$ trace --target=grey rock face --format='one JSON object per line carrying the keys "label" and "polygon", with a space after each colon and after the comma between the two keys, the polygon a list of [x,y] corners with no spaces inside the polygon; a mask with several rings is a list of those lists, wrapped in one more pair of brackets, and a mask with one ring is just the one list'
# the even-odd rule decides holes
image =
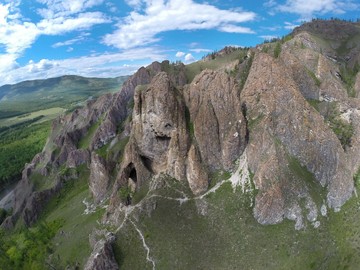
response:
{"label": "grey rock face", "polygon": [[[187,131],[186,132],[185,105],[181,100],[181,96],[171,82],[166,73],[159,73],[152,81],[150,85],[144,89],[138,89],[135,94],[134,100],[135,104],[134,108],[132,133],[134,139],[137,143],[139,153],[149,159],[152,164],[150,170],[156,173],[167,171],[176,178],[183,179],[185,174],[184,161],[189,145]],[[169,164],[173,169],[168,167]]]}
{"label": "grey rock face", "polygon": [[324,122],[322,118],[306,101],[280,61],[276,61],[269,55],[259,53],[255,58],[246,84],[241,96],[246,106],[248,120],[254,124],[250,131],[250,141],[247,150],[250,168],[255,174],[254,181],[260,192],[256,198],[256,203],[254,211],[256,217],[260,223],[277,223],[283,219],[285,208],[290,204],[286,201],[307,194],[307,187],[300,181],[291,181],[291,171],[289,165],[292,157],[298,159],[299,163],[313,173],[320,186],[327,187],[327,200],[329,207],[336,209],[342,206],[351,195],[354,187],[352,178],[343,148],[335,135]]}
{"label": "grey rock face", "polygon": [[89,184],[90,190],[93,196],[95,204],[96,203],[100,203],[106,197],[109,187],[110,183],[110,179],[107,167],[106,162],[104,159],[94,152],[93,152],[91,156],[90,173]]}
{"label": "grey rock face", "polygon": [[193,193],[196,195],[200,194],[207,190],[208,186],[208,176],[206,171],[203,166],[204,166],[201,161],[199,152],[198,151],[194,145],[191,145],[190,149],[188,153],[187,170],[187,172],[186,176],[189,183],[189,185]]}
{"label": "grey rock face", "polygon": [[70,152],[67,159],[66,164],[67,167],[71,168],[75,168],[80,165],[85,164],[89,164],[90,162],[90,153],[88,150],[84,149],[77,149],[75,150]]}
{"label": "grey rock face", "polygon": [[193,124],[194,133],[203,161],[209,166],[214,169],[224,168],[229,169],[233,168],[233,163],[242,153],[246,145],[246,122],[242,110],[239,94],[239,88],[237,84],[233,79],[223,72],[207,70],[195,77],[193,81],[184,91],[185,99],[189,108],[191,120]]}
{"label": "grey rock face", "polygon": [[86,264],[84,268],[86,270],[116,270],[120,269],[116,261],[112,247],[112,243],[113,243],[115,239],[114,236],[106,236],[105,239],[102,239],[95,243],[94,243],[93,247],[93,251]]}

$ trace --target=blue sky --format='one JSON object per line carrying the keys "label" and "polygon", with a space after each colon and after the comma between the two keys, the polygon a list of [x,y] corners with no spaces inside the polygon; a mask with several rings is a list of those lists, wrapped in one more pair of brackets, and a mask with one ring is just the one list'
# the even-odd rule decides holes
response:
{"label": "blue sky", "polygon": [[69,74],[73,74],[92,77],[112,77],[131,74],[141,66],[166,59],[173,61],[180,60],[186,63],[201,59],[203,55],[226,46],[253,46],[267,39],[285,35],[302,22],[315,18],[328,18],[333,17],[356,20],[359,16],[360,0],[281,0],[253,1],[230,0],[226,1],[214,0],[203,1],[197,0],[31,0],[0,0],[0,85],[16,83],[25,80],[54,77]]}

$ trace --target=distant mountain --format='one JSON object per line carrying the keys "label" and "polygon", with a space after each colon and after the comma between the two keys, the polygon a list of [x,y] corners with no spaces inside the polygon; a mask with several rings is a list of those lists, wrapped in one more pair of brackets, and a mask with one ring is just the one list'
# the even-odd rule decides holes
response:
{"label": "distant mountain", "polygon": [[67,75],[59,77],[41,80],[34,80],[21,82],[13,85],[5,85],[0,87],[0,117],[6,113],[8,115],[26,113],[31,111],[56,107],[67,107],[75,105],[78,101],[83,101],[90,97],[97,97],[110,92],[114,92],[120,90],[122,84],[129,76],[125,76],[113,78],[89,78],[71,75]]}

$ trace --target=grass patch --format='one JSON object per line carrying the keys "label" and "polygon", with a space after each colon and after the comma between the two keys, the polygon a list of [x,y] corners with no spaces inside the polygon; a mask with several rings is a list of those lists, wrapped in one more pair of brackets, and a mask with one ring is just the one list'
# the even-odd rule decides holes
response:
{"label": "grass patch", "polygon": [[85,136],[81,138],[81,139],[78,144],[78,148],[81,149],[87,149],[90,145],[92,139],[95,134],[96,130],[97,130],[101,123],[101,122],[99,119],[97,122],[92,125],[91,126],[88,130]]}
{"label": "grass patch", "polygon": [[211,60],[201,60],[188,65],[186,65],[185,72],[187,79],[188,83],[190,83],[194,78],[197,75],[202,71],[206,69],[216,70],[223,66],[228,64],[232,62],[233,61],[238,60],[242,61],[244,56],[244,51],[248,52],[247,51],[247,49],[243,49],[239,48],[239,49],[227,54],[223,55],[216,55],[215,53]]}
{"label": "grass patch", "polygon": [[331,103],[329,106],[328,112],[325,118],[327,121],[330,127],[336,135],[341,143],[344,149],[349,146],[351,145],[351,139],[354,133],[354,127],[349,123],[344,120],[340,118],[340,113],[337,108],[335,103]]}
{"label": "grass patch", "polygon": [[318,182],[315,177],[306,167],[301,165],[299,160],[295,157],[291,156],[288,156],[289,168],[295,175],[298,179],[303,181],[306,185],[310,194],[312,199],[314,200],[317,205],[322,205],[324,201],[326,198],[325,193],[326,195],[326,189],[325,191]]}
{"label": "grass patch", "polygon": [[111,159],[120,163],[122,162],[124,151],[126,146],[129,141],[130,137],[126,137],[118,141],[111,147],[109,147],[108,151],[109,151],[111,156],[107,156]]}
{"label": "grass patch", "polygon": [[93,213],[86,215],[84,214],[85,206],[83,200],[91,201],[88,184],[89,172],[86,166],[81,165],[78,169],[80,175],[78,179],[72,180],[68,180],[60,193],[49,202],[42,216],[41,220],[48,222],[60,219],[64,221],[61,231],[56,234],[52,241],[54,248],[52,254],[52,263],[61,270],[68,266],[73,267],[77,266],[82,268],[91,252],[91,248],[89,242],[89,235],[97,225],[97,220],[104,214],[104,209],[100,209]]}
{"label": "grass patch", "polygon": [[340,74],[341,78],[345,85],[349,97],[355,97],[356,93],[354,87],[356,76],[360,69],[360,66],[358,62],[356,62],[356,63],[352,69],[345,66],[342,66],[340,69]]}
{"label": "grass patch", "polygon": [[217,183],[222,181],[223,180],[229,179],[231,177],[231,173],[227,171],[221,170],[217,170],[213,172],[212,171],[209,175],[209,178],[210,180],[208,189],[210,189],[214,187]]}
{"label": "grass patch", "polygon": [[242,90],[245,84],[249,74],[252,64],[254,56],[253,52],[248,59],[243,63],[241,68],[240,71],[240,76],[239,85],[240,91]]}
{"label": "grass patch", "polygon": [[108,155],[108,153],[109,143],[105,145],[104,145],[95,151],[98,155],[105,159],[107,159]]}
{"label": "grass patch", "polygon": [[[329,220],[320,216],[321,226],[317,229],[309,226],[303,231],[294,231],[294,222],[286,221],[278,225],[265,226],[261,225],[253,218],[250,198],[243,195],[241,191],[234,192],[230,183],[226,183],[213,193],[202,200],[193,200],[182,203],[164,198],[150,199],[144,203],[143,209],[154,209],[150,212],[141,210],[136,211],[134,222],[144,236],[146,243],[150,250],[150,257],[156,261],[156,269],[343,269],[342,265],[346,265],[351,269],[355,269],[358,265],[358,250],[353,246],[351,236],[360,232],[358,224],[360,215],[356,207],[358,203],[355,198],[346,205],[346,210],[356,216],[347,227],[351,227],[351,233],[345,233],[342,228],[345,215],[349,221],[346,211],[329,214]],[[128,221],[125,227],[119,233],[115,249],[116,257],[122,268],[126,269],[151,269],[151,264],[146,262],[146,253],[139,236],[132,224]],[[312,181],[312,175],[301,167],[298,161],[290,160],[293,171],[300,177],[305,177]],[[165,186],[153,194],[179,194],[175,192],[165,192],[169,187]]]}
{"label": "grass patch", "polygon": [[44,176],[39,173],[35,172],[33,172],[30,177],[30,182],[31,180],[34,184],[36,192],[37,191],[42,191],[53,187],[56,182],[56,175],[54,175]]}
{"label": "grass patch", "polygon": [[248,122],[248,128],[250,132],[256,125],[257,125],[261,122],[264,117],[264,116],[265,115],[261,114],[259,115],[255,118],[253,119],[249,119]]}
{"label": "grass patch", "polygon": [[26,81],[13,85],[5,85],[0,87],[0,91],[5,97],[0,103],[1,111],[5,112],[9,115],[20,112],[26,113],[59,107],[64,108],[71,108],[85,101],[91,97],[98,97],[106,93],[118,91],[123,83],[129,77],[127,76],[115,78],[88,78],[69,75],[71,76],[65,76],[43,80]]}
{"label": "grass patch", "polygon": [[132,201],[131,201],[133,205],[137,204],[138,203],[143,199],[145,198],[149,191],[149,181],[145,181],[141,186],[139,190],[138,190],[132,194]]}
{"label": "grass patch", "polygon": [[359,189],[360,187],[360,168],[359,168],[354,176],[354,183],[357,189]]}
{"label": "grass patch", "polygon": [[54,119],[65,112],[65,109],[57,107],[56,107],[54,108],[53,108],[32,112],[25,115],[18,116],[4,119],[0,121],[0,127],[5,126],[10,126],[30,120],[34,119],[39,118],[38,123],[45,122]]}
{"label": "grass patch", "polygon": [[319,105],[321,102],[321,101],[313,99],[307,99],[307,101],[315,110],[320,111]]}
{"label": "grass patch", "polygon": [[117,261],[120,269],[132,269],[151,270],[153,266],[146,262],[146,252],[142,245],[142,242],[138,233],[132,225],[131,223],[127,223],[124,227],[124,229],[119,232],[116,236],[116,240],[113,246],[116,261]]}
{"label": "grass patch", "polygon": [[187,130],[189,131],[190,137],[193,140],[195,140],[194,127],[194,125],[192,121],[191,120],[190,112],[188,107],[186,105],[185,107],[185,117]]}
{"label": "grass patch", "polygon": [[308,69],[306,69],[306,70],[308,74],[313,80],[315,84],[315,85],[319,87],[321,84],[321,80],[320,82],[319,78],[316,77],[315,73]]}

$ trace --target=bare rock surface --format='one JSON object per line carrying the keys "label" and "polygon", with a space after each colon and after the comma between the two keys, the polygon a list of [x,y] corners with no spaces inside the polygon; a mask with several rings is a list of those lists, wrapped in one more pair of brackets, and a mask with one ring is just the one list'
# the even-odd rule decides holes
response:
{"label": "bare rock surface", "polygon": [[233,166],[233,162],[240,156],[244,149],[246,144],[246,125],[241,106],[239,94],[239,87],[233,78],[229,77],[226,73],[208,70],[207,69],[194,78],[193,82],[185,89],[185,99],[189,108],[191,120],[193,124],[194,134],[196,140],[203,160],[209,167],[216,169],[222,168],[231,169]]}
{"label": "bare rock surface", "polygon": [[300,181],[291,181],[291,168],[289,164],[292,158],[297,159],[300,165],[306,167],[309,172],[313,173],[315,178],[321,186],[327,187],[327,202],[330,208],[339,209],[351,195],[354,187],[350,169],[346,162],[346,156],[340,143],[335,135],[324,122],[323,118],[308,104],[297,87],[296,83],[291,78],[291,74],[287,74],[282,62],[266,54],[261,53],[256,55],[246,84],[241,96],[242,100],[245,103],[248,121],[254,123],[250,130],[250,141],[247,150],[250,169],[255,173],[254,182],[260,192],[257,196],[254,212],[256,218],[262,223],[276,223],[281,221],[284,215],[285,208],[289,206],[288,200],[296,200],[296,197],[302,197],[307,196],[306,185]]}
{"label": "bare rock surface", "polygon": [[86,270],[118,270],[119,267],[116,261],[112,247],[112,243],[115,241],[115,237],[110,234],[108,235],[104,235],[103,238],[93,243],[92,244],[93,251],[88,260],[84,268]]}
{"label": "bare rock surface", "polygon": [[104,200],[107,194],[110,184],[110,179],[108,169],[106,162],[107,161],[93,151],[91,157],[89,185],[90,189],[90,191],[92,194],[95,203],[99,203],[103,200]]}

